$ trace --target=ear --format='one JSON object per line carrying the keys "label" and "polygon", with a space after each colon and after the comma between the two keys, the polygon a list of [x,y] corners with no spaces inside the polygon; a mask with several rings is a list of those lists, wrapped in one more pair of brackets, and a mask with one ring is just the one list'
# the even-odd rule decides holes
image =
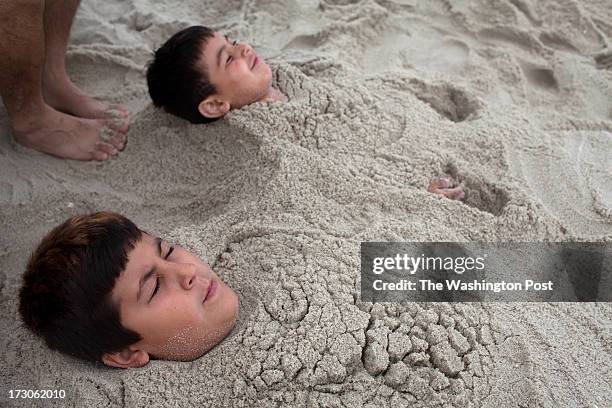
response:
{"label": "ear", "polygon": [[216,95],[213,95],[208,97],[204,100],[198,105],[198,110],[204,117],[213,119],[214,118],[218,118],[226,114],[231,108],[231,106],[228,101],[221,99]]}
{"label": "ear", "polygon": [[103,363],[108,366],[120,368],[136,368],[145,366],[149,361],[149,355],[146,351],[127,348],[120,350],[122,351],[111,353],[105,353],[101,358]]}

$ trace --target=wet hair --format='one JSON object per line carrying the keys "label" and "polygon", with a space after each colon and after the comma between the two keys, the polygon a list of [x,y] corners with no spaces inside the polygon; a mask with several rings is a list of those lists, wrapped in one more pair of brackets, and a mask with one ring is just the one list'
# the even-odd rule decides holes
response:
{"label": "wet hair", "polygon": [[218,119],[204,117],[198,110],[198,106],[202,100],[216,92],[214,85],[210,83],[206,72],[199,71],[196,65],[202,58],[202,50],[208,39],[214,37],[214,31],[204,26],[191,26],[175,34],[154,53],[153,59],[149,64],[147,70],[147,81],[149,93],[156,107],[161,107],[167,112],[188,120],[192,123],[208,123]]}
{"label": "wet hair", "polygon": [[111,293],[117,279],[125,268],[129,253],[142,236],[142,232],[128,219],[118,214],[107,212],[99,212],[94,214],[73,216],[49,232],[34,251],[27,265],[19,295],[20,299],[19,311],[26,326],[44,339],[49,348],[89,361],[100,361],[103,354],[118,351],[142,339],[138,334],[122,326],[117,305],[111,301]]}

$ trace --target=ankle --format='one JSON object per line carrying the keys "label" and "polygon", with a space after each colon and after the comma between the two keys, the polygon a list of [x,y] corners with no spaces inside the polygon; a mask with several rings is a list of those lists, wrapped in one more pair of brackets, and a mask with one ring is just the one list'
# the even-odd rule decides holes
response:
{"label": "ankle", "polygon": [[43,74],[42,81],[43,95],[47,96],[51,94],[55,94],[61,92],[61,90],[66,88],[70,83],[70,81],[67,76],[56,73],[47,73],[47,72]]}
{"label": "ankle", "polygon": [[11,116],[12,127],[14,132],[21,133],[28,132],[39,127],[43,123],[46,121],[49,116],[53,114],[54,109],[44,103],[33,104],[28,107],[28,109],[22,109]]}

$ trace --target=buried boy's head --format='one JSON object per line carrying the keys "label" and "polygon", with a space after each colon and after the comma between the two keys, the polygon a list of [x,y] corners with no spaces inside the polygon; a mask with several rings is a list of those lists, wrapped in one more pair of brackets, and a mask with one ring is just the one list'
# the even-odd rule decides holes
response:
{"label": "buried boy's head", "polygon": [[27,266],[20,295],[20,313],[27,326],[44,338],[50,348],[91,361],[101,361],[110,366],[121,367],[138,367],[147,364],[150,359],[190,360],[199,357],[222,340],[234,326],[238,309],[238,299],[234,291],[221,281],[205,262],[187,250],[141,231],[129,220],[117,214],[103,212],[94,214],[73,217],[51,231],[43,240],[33,254]]}
{"label": "buried boy's head", "polygon": [[213,121],[225,115],[229,110],[241,107],[260,100],[273,99],[277,92],[271,88],[272,75],[269,66],[253,50],[249,45],[238,43],[204,26],[192,26],[177,33],[155,52],[154,58],[149,65],[147,72],[147,81],[150,95],[155,106],[162,107],[168,112],[188,120],[193,123],[204,123]]}

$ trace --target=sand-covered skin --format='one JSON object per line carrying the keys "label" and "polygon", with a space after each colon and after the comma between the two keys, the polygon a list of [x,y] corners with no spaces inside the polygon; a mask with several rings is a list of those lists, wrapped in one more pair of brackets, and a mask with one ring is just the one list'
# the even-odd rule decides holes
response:
{"label": "sand-covered skin", "polygon": [[[359,243],[367,240],[456,241],[612,240],[612,10],[604,0],[579,3],[571,1],[301,1],[165,1],[83,2],[75,21],[68,65],[76,82],[104,101],[121,103],[133,112],[127,149],[105,164],[62,161],[14,145],[4,109],[0,114],[0,290],[1,405],[21,405],[7,399],[9,389],[66,389],[67,401],[25,401],[30,406],[47,406],[376,407],[380,406],[537,407],[612,407],[612,309],[609,304],[366,304],[359,301]],[[159,233],[205,257],[217,273],[241,295],[241,311],[236,329],[221,345],[193,363],[154,361],[142,369],[116,370],[83,363],[50,351],[24,328],[17,315],[17,293],[27,257],[44,233],[70,215],[105,209],[123,213],[147,231]],[[272,63],[276,82],[290,102],[252,105],[212,125],[193,126],[152,108],[146,92],[143,68],[152,50],[178,29],[199,22],[254,45]],[[467,195],[464,203],[439,198],[425,191],[429,179],[446,174],[464,182]]]}

